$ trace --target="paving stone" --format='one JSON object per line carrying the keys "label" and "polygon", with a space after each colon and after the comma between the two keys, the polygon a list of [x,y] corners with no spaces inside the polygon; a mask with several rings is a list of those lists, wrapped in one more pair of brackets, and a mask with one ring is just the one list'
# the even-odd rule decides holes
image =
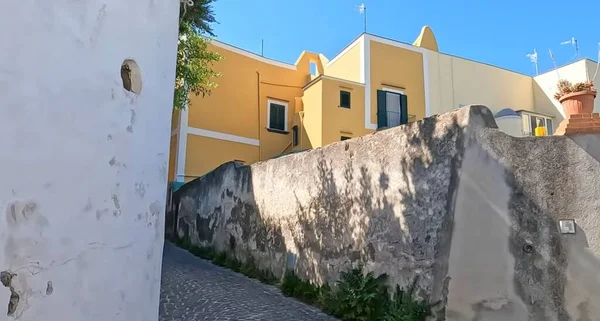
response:
{"label": "paving stone", "polygon": [[332,321],[336,319],[323,313],[316,308],[305,304],[294,299],[283,296],[277,288],[246,277],[241,274],[217,266],[167,242],[164,249],[161,286],[161,299],[159,311],[159,321],[195,321],[199,320],[216,321],[224,320],[235,321],[257,320],[314,321]]}

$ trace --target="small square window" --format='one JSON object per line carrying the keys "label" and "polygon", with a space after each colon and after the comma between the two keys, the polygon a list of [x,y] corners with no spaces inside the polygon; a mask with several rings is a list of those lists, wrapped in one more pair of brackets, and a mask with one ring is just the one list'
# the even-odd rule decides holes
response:
{"label": "small square window", "polygon": [[348,91],[342,91],[344,90],[340,91],[340,107],[345,108],[351,108],[351,93]]}
{"label": "small square window", "polygon": [[345,136],[341,136],[341,141],[343,141],[351,139],[351,137]]}

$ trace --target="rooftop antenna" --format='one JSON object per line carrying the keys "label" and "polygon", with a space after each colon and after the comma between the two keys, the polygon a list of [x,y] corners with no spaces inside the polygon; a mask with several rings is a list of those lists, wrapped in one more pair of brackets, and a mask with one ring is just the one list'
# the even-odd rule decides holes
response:
{"label": "rooftop antenna", "polygon": [[261,48],[260,53],[261,57],[264,57],[264,39],[261,39]]}
{"label": "rooftop antenna", "polygon": [[591,81],[593,84],[598,74],[599,69],[600,65],[600,41],[598,44],[598,51],[597,64],[595,73],[593,79]]}
{"label": "rooftop antenna", "polygon": [[367,31],[367,13],[366,11],[367,9],[364,3],[361,3],[360,7],[359,5],[358,7],[359,13],[363,15],[363,32],[366,33]]}
{"label": "rooftop antenna", "polygon": [[569,41],[567,41],[561,42],[561,45],[566,45],[570,44],[574,47],[575,51],[575,56],[571,59],[579,57],[578,47],[578,43],[574,36]]}
{"label": "rooftop antenna", "polygon": [[538,74],[538,54],[535,48],[534,51],[532,54],[527,54],[527,57],[531,59],[530,60],[535,66],[535,71],[537,76]]}
{"label": "rooftop antenna", "polygon": [[555,69],[557,74],[558,79],[560,80],[560,76],[558,70],[558,69],[554,55],[551,49],[549,49],[549,53]]}

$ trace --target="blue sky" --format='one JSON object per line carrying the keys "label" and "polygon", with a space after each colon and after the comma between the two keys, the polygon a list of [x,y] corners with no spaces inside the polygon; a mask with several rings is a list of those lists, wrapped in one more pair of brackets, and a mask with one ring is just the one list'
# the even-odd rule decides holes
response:
{"label": "blue sky", "polygon": [[[535,68],[526,56],[537,48],[540,73],[552,69],[553,64],[547,51],[552,48],[558,65],[569,63],[574,55],[574,47],[559,44],[574,37],[578,40],[580,56],[597,60],[600,37],[600,26],[597,21],[600,10],[600,0],[581,3],[554,0],[542,1],[505,0],[501,1],[485,0],[432,1],[364,0],[367,10],[367,32],[381,36],[411,43],[416,39],[423,25],[429,25],[434,32],[441,52],[487,63],[530,75],[535,74]],[[303,50],[321,53],[331,59],[363,31],[363,18],[356,8],[361,4],[360,0],[219,0],[213,5],[218,23],[213,26],[219,40],[253,52],[260,53],[261,39],[264,39],[264,56],[292,64]],[[565,15],[567,19],[562,20],[561,13],[568,12],[568,4],[573,4],[576,13]]]}

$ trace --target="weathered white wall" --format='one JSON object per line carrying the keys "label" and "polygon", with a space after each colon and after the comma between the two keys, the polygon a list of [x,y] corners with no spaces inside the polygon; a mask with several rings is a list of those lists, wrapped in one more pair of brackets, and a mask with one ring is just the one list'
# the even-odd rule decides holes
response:
{"label": "weathered white wall", "polygon": [[486,64],[435,52],[427,51],[430,89],[431,113],[438,114],[446,112],[459,107],[459,105],[480,104],[487,106],[494,113],[505,108],[510,108],[514,110],[534,110],[532,83],[532,77]]}
{"label": "weathered white wall", "polygon": [[[20,298],[13,316],[7,316],[10,293],[9,287],[0,286],[0,320],[128,320],[158,320],[158,313],[165,196],[177,33],[179,1],[137,0],[36,1],[24,0],[0,2],[0,145],[2,149],[0,162],[0,270],[15,274],[10,285]],[[143,85],[140,95],[124,91],[119,69],[125,59],[134,59],[140,68]]]}
{"label": "weathered white wall", "polygon": [[551,71],[546,72],[535,77],[533,86],[534,90],[535,111],[541,113],[554,116],[554,124],[558,125],[564,118],[564,112],[561,105],[553,96],[557,89],[557,84],[559,79],[565,79],[574,83],[579,82],[587,81],[586,66],[586,60],[581,60]]}
{"label": "weathered white wall", "polygon": [[[598,66],[598,62],[590,60],[591,59],[586,59],[586,64],[587,74],[589,77],[589,79],[594,81],[594,85],[597,90],[600,88],[600,70],[598,70],[598,74],[597,74],[595,79],[593,78],[597,70]],[[599,113],[600,109],[600,95],[597,95],[595,102],[594,111]]]}

